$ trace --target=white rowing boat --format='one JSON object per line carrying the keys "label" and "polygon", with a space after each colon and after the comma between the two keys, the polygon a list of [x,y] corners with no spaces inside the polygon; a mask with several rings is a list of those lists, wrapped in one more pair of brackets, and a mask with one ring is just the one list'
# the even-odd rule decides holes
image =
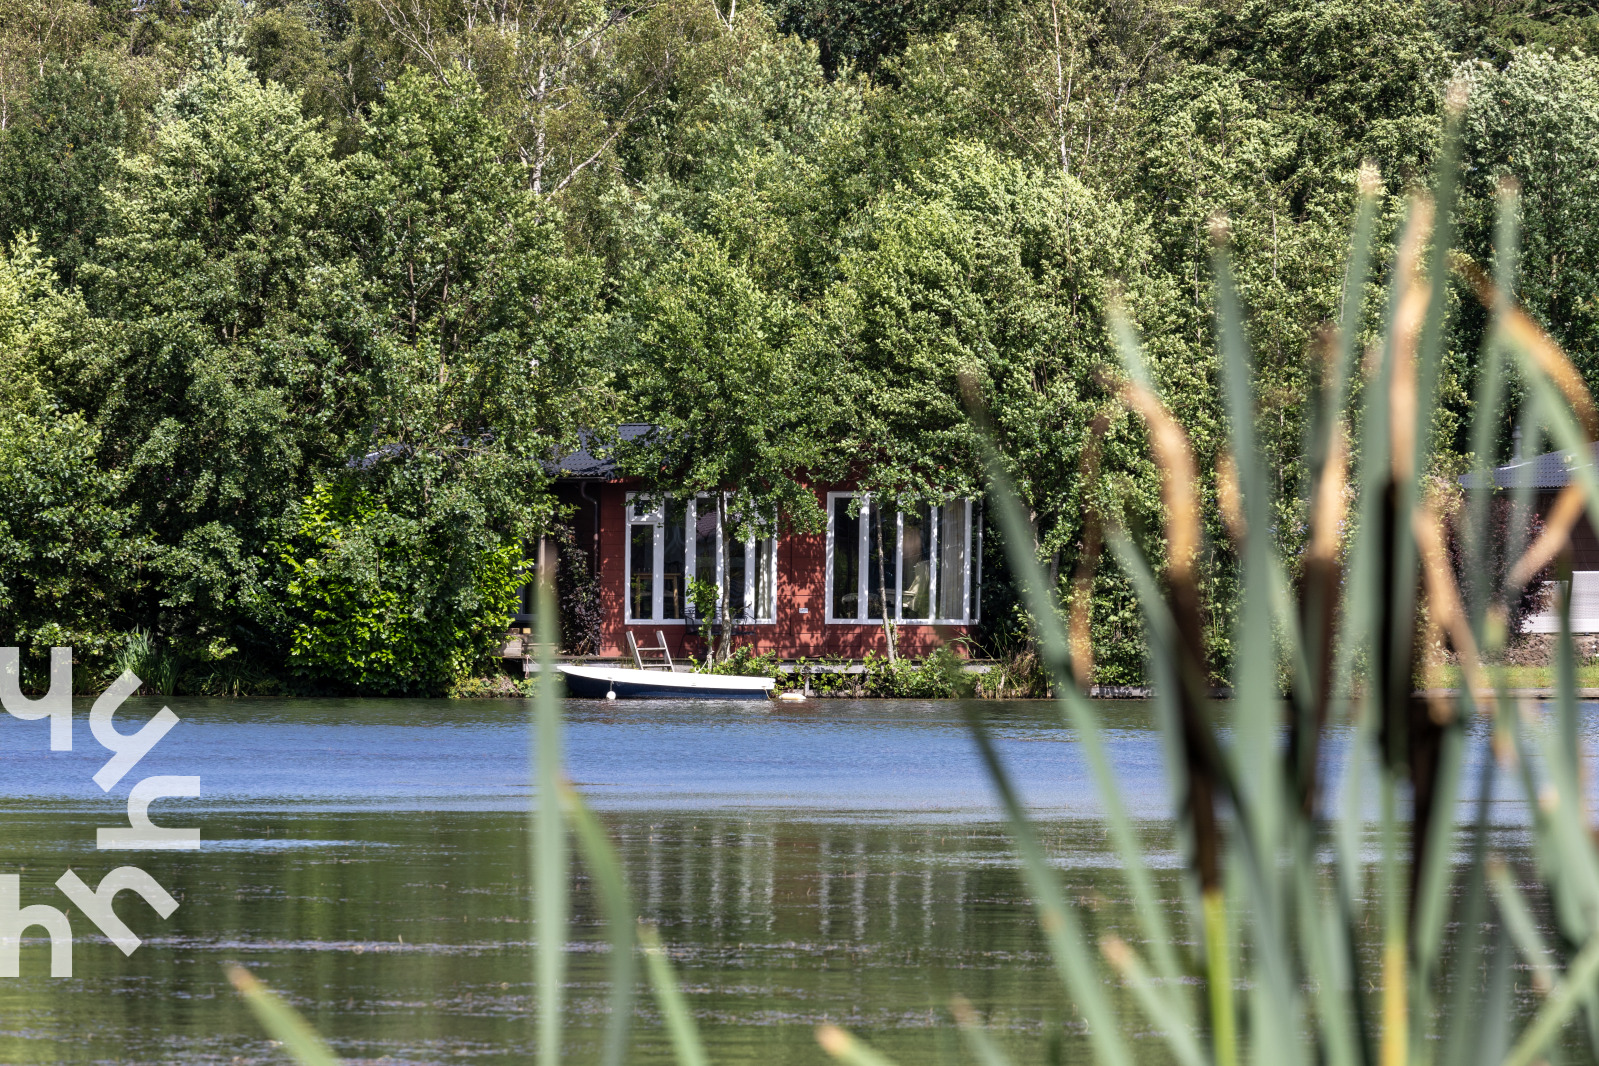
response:
{"label": "white rowing boat", "polygon": [[563,676],[569,694],[580,698],[703,699],[765,699],[775,686],[773,678],[695,673],[685,673],[627,668],[584,666],[561,663],[556,668]]}

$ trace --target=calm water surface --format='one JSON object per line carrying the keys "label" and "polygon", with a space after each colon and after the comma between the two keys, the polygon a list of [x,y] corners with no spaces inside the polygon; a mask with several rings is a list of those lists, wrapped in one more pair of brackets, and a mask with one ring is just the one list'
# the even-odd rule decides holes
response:
{"label": "calm water surface", "polygon": [[[49,752],[46,726],[0,716],[0,788],[8,831],[0,841],[0,870],[22,871],[23,903],[67,904],[52,883],[70,865],[92,885],[118,864],[141,864],[181,900],[166,922],[128,894],[118,909],[146,943],[127,959],[78,915],[74,978],[51,981],[43,943],[23,948],[23,978],[0,982],[0,1061],[7,1063],[261,1063],[282,1061],[224,982],[223,965],[241,962],[296,1002],[352,1063],[524,1063],[533,1054],[527,878],[528,734],[525,703],[428,701],[239,702],[169,700],[183,721],[109,796],[90,781],[105,758],[80,712],[73,752]],[[715,1061],[779,1066],[820,1061],[812,1033],[822,1020],[850,1025],[903,1062],[963,1059],[951,1040],[945,1006],[953,993],[970,998],[1019,1062],[1088,1061],[1080,1024],[1063,1000],[957,703],[821,701],[800,706],[570,702],[566,735],[570,772],[617,836],[642,917],[659,924]],[[986,704],[1002,752],[1093,932],[1132,929],[1079,749],[1044,704]],[[1146,704],[1102,704],[1118,771],[1173,909],[1181,907],[1159,746]],[[203,797],[157,801],[156,822],[202,827],[201,852],[97,853],[94,828],[123,822],[128,788],[148,774],[200,774]],[[606,987],[603,933],[581,877],[575,882],[568,1061],[593,1061],[603,1029]],[[666,1062],[670,1055],[648,994],[637,999],[634,1062]],[[1502,847],[1521,848],[1520,809],[1509,798],[1495,807]],[[162,704],[130,700],[124,731]],[[1146,1061],[1165,1061],[1154,1036],[1139,1040]]]}

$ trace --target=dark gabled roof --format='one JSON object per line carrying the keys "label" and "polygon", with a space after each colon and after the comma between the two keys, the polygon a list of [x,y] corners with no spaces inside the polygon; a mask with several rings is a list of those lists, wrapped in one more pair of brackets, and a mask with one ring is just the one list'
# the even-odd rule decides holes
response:
{"label": "dark gabled roof", "polygon": [[[1525,485],[1535,489],[1547,489],[1562,488],[1570,482],[1570,470],[1577,464],[1572,452],[1556,451],[1514,461],[1493,470],[1493,485],[1498,488],[1512,488]],[[1465,489],[1484,488],[1476,473],[1461,476],[1460,483]],[[1599,442],[1590,446],[1589,462],[1599,462]]]}
{"label": "dark gabled roof", "polygon": [[[579,431],[580,448],[546,464],[546,469],[557,479],[612,479],[616,474],[616,461],[598,441],[592,431]],[[347,468],[365,470],[385,460],[409,455],[414,449],[408,444],[396,442],[385,444],[366,454],[349,459],[346,464]],[[624,423],[618,426],[618,438],[622,441],[635,441],[648,437],[656,428],[650,423]]]}
{"label": "dark gabled roof", "polygon": [[[614,458],[606,453],[604,448],[596,444],[594,434],[584,430],[580,435],[580,447],[576,451],[563,455],[551,464],[551,473],[559,479],[612,479],[616,473],[616,464]],[[646,437],[654,431],[655,427],[647,423],[623,423],[618,428],[618,436],[621,441],[635,441]]]}

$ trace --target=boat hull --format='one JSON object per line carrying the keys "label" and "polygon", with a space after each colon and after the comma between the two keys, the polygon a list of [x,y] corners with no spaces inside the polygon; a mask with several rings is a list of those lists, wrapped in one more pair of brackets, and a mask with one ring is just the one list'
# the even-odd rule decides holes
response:
{"label": "boat hull", "polygon": [[684,674],[609,667],[586,667],[558,664],[569,695],[579,698],[604,698],[613,691],[616,698],[651,699],[765,700],[776,682],[769,678],[700,674]]}

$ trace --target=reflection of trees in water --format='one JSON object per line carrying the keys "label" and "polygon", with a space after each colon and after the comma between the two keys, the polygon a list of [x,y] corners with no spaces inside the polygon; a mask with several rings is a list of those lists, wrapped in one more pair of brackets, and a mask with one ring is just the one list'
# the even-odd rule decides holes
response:
{"label": "reflection of trees in water", "polygon": [[[221,962],[238,960],[269,977],[333,1039],[361,1045],[360,1057],[444,1062],[463,1052],[491,1066],[527,1061],[532,1042],[525,815],[513,812],[343,812],[303,814],[280,812],[212,813],[205,818],[207,850],[146,865],[184,899],[170,923],[133,924],[151,939],[130,959],[101,941],[79,945],[71,995],[41,976],[0,983],[0,1061],[19,1063],[90,1060],[188,1062],[259,1054],[261,1035],[235,999],[222,992]],[[714,1060],[793,1066],[817,1062],[811,1027],[823,1020],[846,1020],[903,1063],[936,1057],[952,993],[970,998],[1019,1065],[1042,1061],[1051,1039],[1060,1041],[1064,1062],[1087,1061],[1087,1043],[1067,1006],[1005,831],[999,825],[810,820],[764,811],[751,813],[608,813],[642,919],[659,924]],[[1039,831],[1092,937],[1137,929],[1100,822],[1042,822]],[[567,1062],[597,1062],[607,995],[605,933],[582,871],[575,877]],[[70,851],[92,836],[97,814],[9,815],[0,868],[22,868],[24,899],[44,899]],[[645,995],[630,1063],[671,1060]],[[31,942],[22,949],[25,976],[47,972],[47,948]],[[1175,869],[1157,869],[1162,898],[1181,910]],[[1170,824],[1152,821],[1142,828],[1152,848],[1170,837]],[[1140,1052],[1160,1062],[1153,1037]],[[1497,845],[1518,854],[1509,832]]]}

